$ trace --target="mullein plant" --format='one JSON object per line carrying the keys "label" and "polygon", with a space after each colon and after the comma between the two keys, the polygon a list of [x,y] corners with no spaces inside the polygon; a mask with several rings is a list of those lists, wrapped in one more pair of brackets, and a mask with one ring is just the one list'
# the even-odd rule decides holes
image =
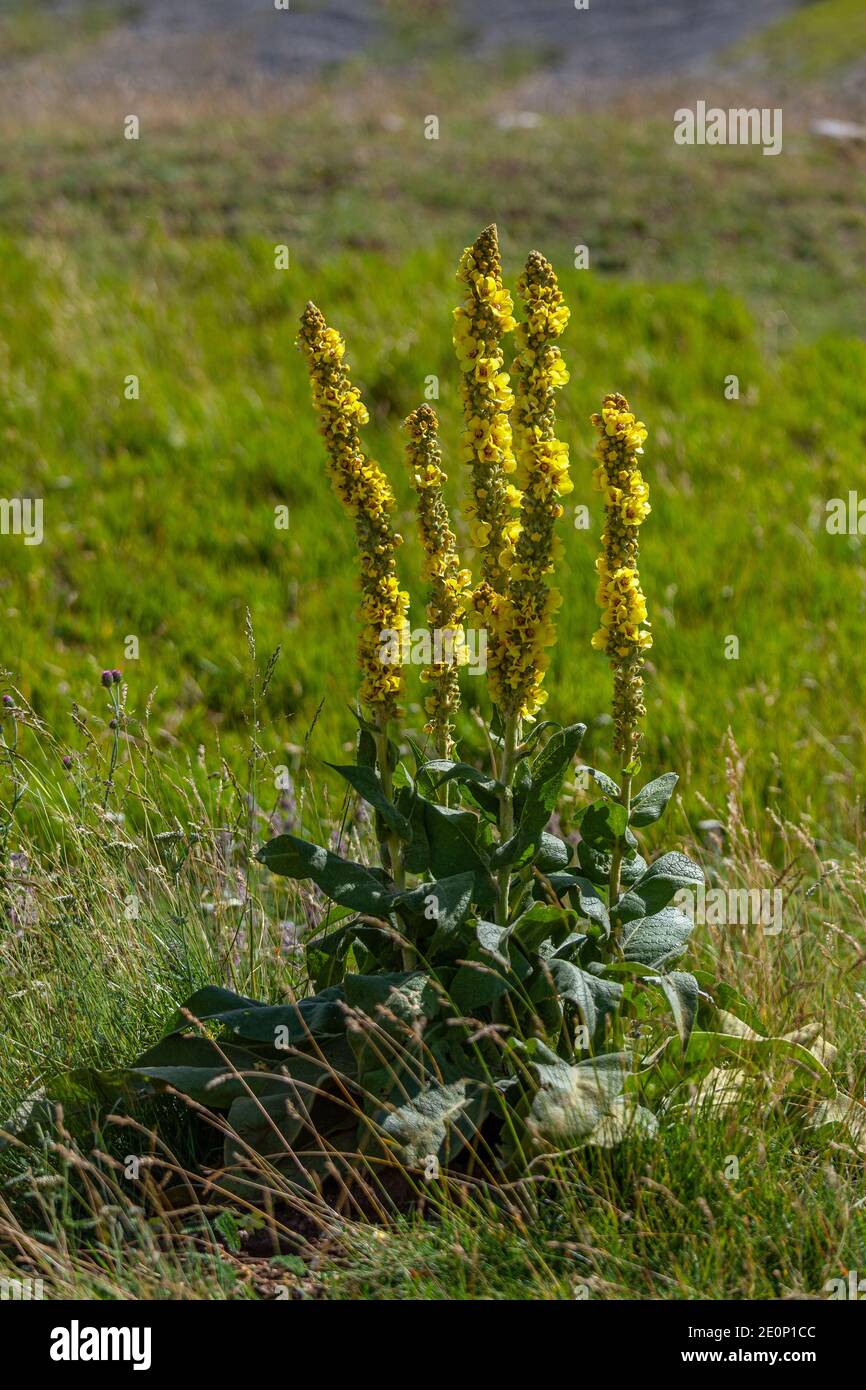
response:
{"label": "mullein plant", "polygon": [[[676,968],[693,928],[686,901],[704,880],[701,869],[679,851],[644,859],[636,833],[662,817],[678,779],[668,772],[633,791],[638,771],[644,657],[651,640],[638,565],[638,533],[651,508],[639,463],[647,431],[621,394],[607,395],[598,414],[595,482],[603,496],[605,523],[598,572],[601,624],[592,642],[613,667],[614,748],[622,782],[587,766],[580,773],[600,793],[575,813],[577,847],[548,828],[573,771],[584,725],[538,722],[559,596],[553,581],[559,549],[555,531],[570,484],[566,445],[556,438],[554,399],[569,378],[557,342],[569,317],[550,262],[533,251],[518,284],[523,319],[517,327],[492,226],[463,254],[458,275],[466,293],[455,326],[465,411],[462,455],[469,472],[468,526],[479,569],[474,585],[461,567],[442,491],[445,482],[435,412],[422,404],[405,420],[407,463],[416,494],[431,630],[459,637],[466,618],[488,628],[490,694],[496,709],[493,771],[455,757],[453,718],[460,700],[456,665],[436,660],[424,671],[434,757],[415,744],[404,758],[397,743],[401,669],[382,657],[381,634],[405,629],[407,597],[398,580],[392,491],[360,440],[367,413],[350,379],[342,339],[312,304],[304,310],[299,342],[307,358],[332,481],[353,520],[360,557],[360,730],[356,764],[335,769],[375,812],[382,864],[354,862],[290,832],[275,837],[256,856],[274,874],[314,884],[334,906],[330,927],[306,944],[306,968],[315,993],[298,1001],[263,1006],[218,987],[201,989],[185,1002],[168,1035],[131,1067],[98,1074],[92,1090],[122,1106],[169,1089],[225,1114],[222,1191],[258,1192],[279,1174],[283,1192],[344,1195],[356,1179],[382,1193],[383,1175],[392,1164],[427,1178],[454,1166],[481,1180],[514,1175],[542,1157],[654,1135],[660,1121],[750,1083],[826,1128],[855,1132],[854,1103],[836,1088],[821,1039],[765,1038],[744,1001],[709,976]],[[20,1134],[45,1122],[45,1109],[63,1103],[65,1122],[90,1088],[79,1070],[31,1099],[8,1126]],[[511,376],[504,368],[503,335],[517,330]]]}
{"label": "mullein plant", "polygon": [[447,476],[442,467],[442,456],[438,441],[438,419],[432,407],[423,403],[403,422],[407,434],[406,457],[417,498],[418,527],[423,555],[423,572],[428,584],[427,620],[434,656],[441,656],[421,671],[421,680],[430,686],[425,701],[428,732],[432,734],[440,758],[450,758],[454,747],[453,716],[460,707],[459,667],[467,662],[463,621],[471,576],[469,570],[460,567],[456,538],[451,526],[443,491]]}
{"label": "mullein plant", "polygon": [[[384,799],[391,798],[391,765],[388,751],[390,725],[398,714],[403,681],[401,661],[382,661],[382,633],[397,632],[401,646],[407,626],[408,594],[400,588],[395,554],[403,539],[392,527],[395,497],[379,465],[364,452],[359,429],[370,419],[358,388],[352,384],[342,336],[328,325],[316,305],[309,301],[302,315],[298,343],[307,359],[313,399],[326,449],[328,471],[334,489],[353,521],[359,559],[361,596],[358,659],[361,675],[359,702],[368,718],[376,745]],[[401,877],[400,859],[392,832],[387,838],[394,879]]]}

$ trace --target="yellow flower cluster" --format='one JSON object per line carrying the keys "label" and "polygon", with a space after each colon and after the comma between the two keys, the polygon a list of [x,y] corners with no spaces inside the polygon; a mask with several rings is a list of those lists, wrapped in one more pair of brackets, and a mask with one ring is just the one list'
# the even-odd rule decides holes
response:
{"label": "yellow flower cluster", "polygon": [[471,466],[471,496],[466,507],[472,544],[481,554],[481,594],[502,592],[520,525],[512,511],[520,505],[520,493],[508,477],[515,469],[509,413],[514,402],[501,348],[501,338],[515,327],[511,297],[503,285],[496,227],[491,224],[464,253],[459,264],[458,279],[468,291],[464,303],[454,311],[454,344],[463,375],[462,392],[464,409],[463,460]]}
{"label": "yellow flower cluster", "polygon": [[518,484],[522,492],[519,530],[505,596],[489,615],[494,627],[489,672],[493,698],[505,714],[532,718],[548,696],[542,685],[555,635],[553,617],[561,602],[560,592],[548,583],[561,547],[553,531],[563,511],[560,499],[573,489],[568,472],[568,446],[555,438],[555,392],[570,379],[559,349],[554,342],[570,319],[551,264],[537,252],[531,253],[517,287],[527,316],[516,332],[518,351],[511,368],[517,385],[513,421]]}
{"label": "yellow flower cluster", "polygon": [[357,387],[352,386],[342,336],[328,325],[315,304],[308,303],[302,315],[298,344],[307,358],[313,397],[328,455],[328,472],[337,493],[353,520],[361,567],[361,628],[358,649],[362,677],[360,700],[370,710],[381,727],[396,714],[402,683],[402,666],[382,662],[382,632],[405,631],[409,595],[400,589],[395,552],[402,539],[392,528],[391,517],[396,502],[381,468],[362,451],[359,429],[369,418]]}
{"label": "yellow flower cluster", "polygon": [[469,571],[460,568],[455,536],[451,528],[442,489],[447,477],[441,466],[441,452],[438,442],[438,418],[431,406],[424,404],[411,413],[404,422],[408,437],[406,456],[416,492],[419,530],[424,556],[424,574],[429,586],[429,599],[426,614],[433,641],[434,661],[421,671],[421,680],[430,684],[432,690],[425,700],[425,710],[428,717],[427,730],[433,734],[441,757],[450,757],[453,747],[451,716],[460,704],[458,666],[466,661],[465,639],[462,624],[470,581]]}
{"label": "yellow flower cluster", "polygon": [[608,394],[604,399],[601,412],[591,416],[600,436],[596,449],[598,463],[593,474],[594,483],[604,496],[607,524],[602,539],[604,549],[596,564],[599,579],[597,601],[602,611],[601,626],[592,639],[593,647],[609,655],[614,673],[615,748],[630,760],[635,748],[635,724],[645,714],[641,670],[645,651],[652,646],[645,598],[641,588],[638,566],[638,529],[650,511],[648,487],[637,464],[648,431],[630,410],[627,400],[621,394]]}

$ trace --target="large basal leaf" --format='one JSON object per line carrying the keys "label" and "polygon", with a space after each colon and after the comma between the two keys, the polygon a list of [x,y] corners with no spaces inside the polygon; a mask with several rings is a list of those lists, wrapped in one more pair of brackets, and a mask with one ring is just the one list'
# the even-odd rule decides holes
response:
{"label": "large basal leaf", "polygon": [[652,1139],[658,1135],[658,1123],[652,1112],[638,1104],[633,1096],[620,1096],[615,1099],[612,1106],[586,1138],[584,1145],[609,1149],[636,1138]]}
{"label": "large basal leaf", "polygon": [[364,975],[348,974],[343,985],[347,1005],[365,1015],[388,1032],[397,1024],[414,1029],[438,1014],[442,997],[430,977],[422,971],[389,974]]}
{"label": "large basal leaf", "polygon": [[116,1107],[130,1102],[148,1091],[147,1083],[131,1076],[127,1070],[99,1071],[92,1068],[80,1068],[55,1076],[49,1083],[30,1094],[9,1117],[0,1121],[0,1151],[8,1147],[12,1138],[28,1142],[37,1142],[42,1134],[53,1137],[60,1107],[66,1126],[88,1116],[97,1118]]}
{"label": "large basal leaf", "polygon": [[189,1019],[184,1015],[190,1015],[194,1018],[203,1021],[225,1012],[236,1010],[266,1007],[263,1003],[218,986],[206,986],[198,990],[183,1003],[173,1017],[168,1029],[169,1033],[189,1025]]}
{"label": "large basal leaf", "polygon": [[526,1127],[539,1144],[557,1149],[575,1147],[584,1143],[612,1108],[617,1098],[622,1093],[628,1060],[621,1054],[607,1054],[572,1064],[560,1061],[555,1065],[536,1066],[542,1084],[532,1100]]}
{"label": "large basal leaf", "polygon": [[199,1066],[130,1067],[129,1072],[130,1081],[140,1081],[143,1091],[158,1094],[171,1090],[212,1109],[222,1110],[228,1108],[234,1100],[249,1093],[262,1094],[274,1088],[273,1078],[267,1070],[262,1071],[246,1070],[238,1073],[217,1060],[217,1064],[209,1067]]}
{"label": "large basal leaf", "polygon": [[298,880],[312,879],[332,901],[352,910],[386,917],[392,906],[392,893],[363,865],[342,859],[324,848],[285,833],[259,849],[257,859],[274,873]]}
{"label": "large basal leaf", "polygon": [[489,1106],[490,1089],[487,1085],[462,1078],[447,1084],[430,1084],[413,1097],[387,1114],[379,1113],[378,1126],[385,1137],[396,1145],[401,1162],[408,1168],[427,1168],[432,1160],[443,1167],[451,1161],[465,1144],[474,1141]]}
{"label": "large basal leaf", "polygon": [[[214,1067],[219,1063],[220,1057],[212,1040],[206,1036],[172,1031],[137,1058],[133,1065],[140,1068],[181,1066],[192,1067]],[[241,1071],[255,1067],[264,1059],[274,1059],[276,1055],[272,1048],[257,1044],[243,1045],[220,1043],[220,1052],[229,1064]]]}
{"label": "large basal leaf", "polygon": [[411,829],[409,821],[386,795],[376,772],[370,766],[338,765],[325,763],[347,781],[360,796],[378,812],[387,827],[408,841],[411,837]]}
{"label": "large basal leaf", "polygon": [[254,1099],[244,1096],[238,1098],[232,1104],[227,1117],[232,1132],[226,1135],[224,1143],[224,1161],[227,1168],[251,1159],[250,1151],[271,1161],[285,1159],[288,1155],[292,1144],[298,1137],[305,1125],[307,1118],[306,1110],[299,1107],[290,1093],[285,1089],[279,1092],[265,1094]]}
{"label": "large basal leaf", "polygon": [[[284,1042],[288,1047],[302,1044],[310,1039],[338,1036],[346,1031],[343,990],[339,987],[331,987],[295,1003],[276,1005],[259,1004],[216,1012],[207,1016],[207,1021],[222,1024],[233,1040],[269,1043],[273,1046]],[[183,1018],[174,1031],[191,1026]]]}
{"label": "large basal leaf", "polygon": [[631,826],[642,827],[658,821],[666,809],[678,779],[677,774],[671,772],[665,774],[645,785],[637,794],[631,804],[630,822]]}

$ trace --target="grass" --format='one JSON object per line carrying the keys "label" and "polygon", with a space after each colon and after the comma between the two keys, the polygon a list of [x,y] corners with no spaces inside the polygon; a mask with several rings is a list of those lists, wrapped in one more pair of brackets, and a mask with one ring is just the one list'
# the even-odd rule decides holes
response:
{"label": "grass", "polygon": [[758,64],[766,71],[793,81],[812,81],[843,76],[866,58],[866,16],[858,0],[819,0],[803,6],[737,47],[732,54],[733,59]]}
{"label": "grass", "polygon": [[137,7],[133,0],[102,4],[100,0],[88,0],[72,9],[60,10],[50,2],[35,8],[24,0],[5,0],[0,12],[0,52],[6,62],[62,53],[78,45],[84,45],[108,32],[123,18],[135,14]]}
{"label": "grass", "polygon": [[[322,763],[352,738],[354,587],[350,531],[326,481],[294,325],[309,296],[343,332],[372,417],[368,440],[394,483],[416,620],[424,604],[398,425],[436,375],[446,454],[456,456],[460,411],[448,329],[458,250],[495,216],[512,283],[533,244],[553,259],[574,314],[563,345],[572,376],[560,408],[577,487],[569,502],[589,507],[589,530],[564,524],[563,615],[550,678],[550,715],[589,722],[586,760],[609,769],[609,671],[589,647],[600,514],[590,485],[591,413],[605,389],[623,389],[646,421],[653,513],[643,530],[642,574],[654,626],[645,768],[683,774],[670,822],[677,843],[701,855],[716,883],[783,885],[786,932],[698,928],[686,965],[709,969],[740,989],[769,1032],[817,1023],[838,1048],[838,1081],[861,1095],[862,1001],[856,987],[866,931],[863,871],[863,539],[827,534],[825,502],[859,488],[866,435],[866,357],[860,307],[866,287],[866,220],[857,197],[863,153],[814,141],[786,106],[785,154],[675,148],[666,108],[544,113],[536,129],[502,130],[498,116],[521,103],[518,65],[501,84],[446,53],[401,79],[350,66],[280,103],[204,121],[200,113],[142,110],[142,140],[125,143],[109,105],[59,123],[51,116],[0,148],[0,495],[45,498],[45,544],[3,536],[0,597],[4,666],[23,706],[19,760],[0,755],[4,825],[16,778],[30,785],[4,835],[0,1116],[57,1070],[125,1062],[158,1036],[178,1003],[205,982],[276,1000],[306,988],[289,925],[321,921],[322,903],[248,875],[249,855],[277,814],[325,843],[346,817],[359,856],[371,847]],[[562,1162],[547,1188],[494,1197],[439,1190],[377,1227],[329,1216],[277,1252],[252,1214],[230,1218],[203,1199],[188,1220],[144,1210],[117,1171],[129,1137],[72,1135],[59,1151],[5,1155],[0,1203],[0,1272],[39,1272],[54,1296],[120,1298],[772,1298],[809,1294],[865,1260],[857,1156],[841,1141],[797,1142],[776,1109],[755,1102],[727,1112],[667,1116],[658,1146]],[[752,48],[795,79],[836,72],[861,46],[858,9],[846,0],[823,0],[775,26]],[[113,734],[98,671],[120,665],[129,688],[117,784],[104,795]],[[19,57],[47,47],[16,12],[0,31]],[[464,749],[477,755],[477,682],[465,681]],[[725,822],[725,849],[714,857],[697,826],[710,813]],[[179,1110],[167,1132],[182,1168],[190,1118]],[[300,809],[282,806],[273,773],[290,766]],[[410,672],[407,728],[418,733],[420,688]],[[423,115],[440,111],[441,140],[423,141]],[[275,244],[290,245],[291,269],[274,270]],[[453,461],[448,488],[456,512],[463,482]],[[391,39],[402,62],[414,16]],[[571,269],[579,243],[590,247],[590,271]],[[265,697],[260,668],[282,648]],[[274,529],[274,508],[289,505],[289,531]],[[739,377],[739,400],[724,398],[727,376]],[[127,376],[138,376],[139,399],[124,398]],[[244,635],[250,610],[258,674]]]}
{"label": "grass", "polygon": [[[749,1299],[822,1296],[827,1281],[862,1265],[865,1231],[859,1206],[861,1157],[840,1137],[806,1139],[789,1127],[770,1083],[727,1109],[701,1105],[662,1114],[658,1141],[557,1159],[545,1179],[491,1191],[435,1183],[373,1226],[309,1203],[302,1224],[278,1215],[279,1239],[269,1237],[262,1217],[241,1206],[227,1212],[214,1194],[183,1179],[197,1118],[182,1106],[160,1114],[160,1144],[153,1142],[148,1112],[91,1136],[80,1123],[50,1147],[4,1154],[0,1206],[0,1275],[43,1278],[47,1297],[231,1299]],[[90,794],[75,815],[53,816],[65,833],[52,860],[20,836],[15,878],[3,886],[17,913],[3,943],[2,1114],[37,1082],[70,1065],[111,1066],[154,1040],[183,996],[200,983],[222,981],[243,992],[279,999],[304,988],[303,967],[281,947],[280,919],[314,920],[322,905],[279,895],[257,870],[246,885],[245,837],[249,798],[228,776],[212,777],[213,806],[191,799],[186,813],[198,836],[134,831],[129,810],[144,797],[148,756],[140,747],[119,778],[109,820]],[[839,1085],[862,1093],[862,1007],[857,976],[866,921],[866,886],[862,854],[834,867],[797,827],[778,825],[786,929],[778,938],[755,928],[697,928],[687,964],[709,970],[739,989],[763,1030],[782,1033],[813,1024],[839,1048],[832,1068]],[[679,841],[702,857],[714,882],[755,884],[771,874],[741,805],[742,762],[731,745],[724,856]],[[321,839],[340,813],[313,801],[313,781],[298,783],[304,828]],[[130,1153],[157,1164],[152,1188],[125,1173]],[[370,853],[369,833],[350,818],[345,827],[362,855]],[[139,904],[133,926],[118,908],[133,892]],[[100,784],[95,762],[81,774]],[[254,951],[244,935],[254,923]]]}
{"label": "grass", "polygon": [[[422,396],[427,375],[438,376],[445,448],[453,457],[459,428],[456,380],[447,333],[453,248],[416,252],[396,266],[368,253],[277,273],[270,244],[155,240],[135,266],[103,265],[84,276],[75,253],[56,246],[49,257],[8,241],[4,252],[8,287],[0,315],[5,352],[0,399],[4,436],[3,493],[45,497],[45,543],[36,547],[9,536],[4,551],[5,661],[36,708],[74,749],[80,742],[68,709],[99,709],[98,671],[108,664],[125,669],[136,714],[145,711],[158,750],[214,741],[236,749],[245,734],[244,612],[251,608],[261,650],[282,647],[269,696],[275,746],[291,757],[323,696],[313,752],[327,759],[351,736],[354,583],[351,533],[327,484],[302,361],[292,343],[300,307],[312,295],[344,332],[374,420],[368,438],[399,493],[405,569],[420,622],[423,597],[399,424]],[[856,490],[864,441],[866,350],[858,340],[832,335],[776,354],[748,312],[730,295],[682,285],[621,285],[563,267],[562,279],[574,316],[564,344],[572,375],[560,412],[574,460],[575,504],[589,507],[589,530],[565,523],[561,636],[550,679],[553,714],[593,722],[607,704],[608,671],[586,645],[594,625],[593,570],[601,521],[591,483],[591,412],[605,389],[622,388],[650,424],[647,467],[655,511],[645,531],[644,564],[656,633],[650,694],[648,758],[686,770],[687,806],[696,815],[699,792],[713,800],[719,784],[721,738],[729,724],[749,756],[749,779],[756,805],[809,812],[820,834],[846,831],[862,782],[855,749],[863,735],[861,538],[826,533],[825,500]],[[410,682],[409,724],[419,730],[419,686]],[[452,465],[449,486],[456,506],[461,494],[460,467]],[[740,378],[740,400],[724,399],[727,375]],[[124,399],[124,379],[139,376],[140,399]],[[289,530],[275,529],[275,507],[290,507]],[[738,660],[724,657],[729,636],[739,639]],[[138,660],[124,658],[130,636],[138,638]],[[470,708],[479,694],[471,677],[465,687]]]}

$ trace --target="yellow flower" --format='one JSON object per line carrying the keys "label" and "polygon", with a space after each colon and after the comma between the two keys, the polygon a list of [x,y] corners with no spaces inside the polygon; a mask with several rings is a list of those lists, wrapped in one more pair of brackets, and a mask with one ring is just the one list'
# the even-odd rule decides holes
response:
{"label": "yellow flower", "polygon": [[504,586],[510,542],[504,528],[512,507],[506,477],[515,467],[510,451],[511,435],[507,414],[513,403],[508,374],[504,371],[501,343],[504,334],[514,327],[511,298],[502,281],[496,226],[490,226],[462,254],[457,277],[468,293],[463,304],[455,312],[454,344],[463,373],[462,388],[465,424],[462,458],[471,467],[471,492],[466,514],[473,522],[470,533],[473,545],[480,553],[481,581],[496,589]]}
{"label": "yellow flower", "polygon": [[513,428],[520,506],[519,517],[504,530],[513,536],[513,555],[505,601],[500,605],[492,637],[493,661],[487,658],[492,697],[507,716],[533,717],[547,698],[542,686],[556,632],[552,617],[562,600],[559,592],[548,586],[556,554],[554,527],[563,510],[559,499],[571,489],[567,445],[554,437],[554,394],[569,378],[555,340],[569,319],[552,266],[541,254],[532,252],[518,286],[527,317],[516,332],[518,350],[512,367],[516,388]]}
{"label": "yellow flower", "polygon": [[623,395],[609,394],[603,400],[601,412],[591,418],[600,435],[596,450],[597,466],[592,475],[596,487],[605,497],[606,525],[602,540],[604,551],[595,564],[599,575],[597,602],[602,611],[601,626],[592,639],[592,647],[608,654],[614,674],[614,701],[615,749],[622,754],[626,765],[634,758],[639,737],[636,725],[644,714],[642,669],[644,654],[652,645],[645,597],[641,589],[638,567],[638,530],[650,511],[649,490],[637,463],[648,433],[644,424],[635,417]]}
{"label": "yellow flower", "polygon": [[422,670],[421,679],[433,687],[424,702],[428,731],[433,732],[440,757],[450,757],[453,747],[451,715],[460,707],[458,667],[465,658],[465,637],[461,626],[470,578],[468,572],[460,568],[455,536],[451,528],[442,489],[447,477],[441,466],[441,453],[438,443],[438,418],[431,406],[424,404],[411,413],[403,423],[408,435],[406,459],[416,487],[419,530],[424,557],[425,575],[429,583],[427,619],[433,641],[434,661]]}
{"label": "yellow flower", "polygon": [[400,589],[396,566],[396,550],[401,538],[392,528],[391,517],[396,503],[380,467],[363,452],[358,427],[369,419],[357,388],[352,387],[341,334],[327,325],[317,306],[309,302],[302,316],[298,344],[307,358],[312,391],[328,456],[328,472],[335,489],[354,522],[361,572],[361,629],[357,646],[362,679],[359,698],[382,728],[396,714],[402,685],[402,667],[382,660],[383,633],[405,631],[408,595]]}

